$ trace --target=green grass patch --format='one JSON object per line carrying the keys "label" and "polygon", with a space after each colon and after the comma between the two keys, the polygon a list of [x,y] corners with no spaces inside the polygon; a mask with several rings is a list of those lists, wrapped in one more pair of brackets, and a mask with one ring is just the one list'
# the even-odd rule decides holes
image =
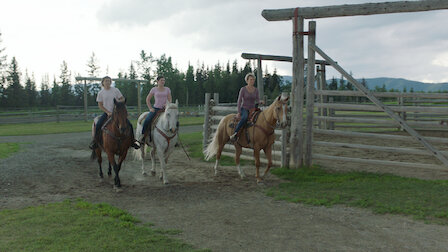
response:
{"label": "green grass patch", "polygon": [[5,210],[0,212],[0,251],[197,251],[192,246],[167,235],[179,233],[176,231],[151,229],[150,225],[141,225],[138,220],[126,212],[106,204],[92,204],[82,200],[67,201],[35,207],[31,207],[18,210]]}
{"label": "green grass patch", "polygon": [[[16,124],[4,124],[0,125],[0,136],[11,136],[34,135],[51,134],[64,133],[87,132],[91,132],[92,121],[85,122],[83,121],[71,121],[67,122],[52,122],[38,123]],[[203,124],[203,117],[180,117],[179,122],[181,126],[198,125]],[[133,124],[135,130],[135,120],[130,120]]]}
{"label": "green grass patch", "polygon": [[14,153],[19,151],[20,147],[18,143],[13,143],[8,142],[4,143],[0,143],[0,159],[6,158],[13,154]]}
{"label": "green grass patch", "polygon": [[371,209],[374,213],[385,214],[387,213],[407,215],[419,219],[442,224],[448,224],[448,181],[430,181],[411,178],[406,178],[385,174],[376,174],[360,172],[336,173],[327,172],[319,168],[308,168],[293,170],[283,168],[273,169],[272,173],[280,177],[289,181],[267,190],[268,195],[280,200],[286,200],[292,202],[304,203],[313,205],[332,206],[336,204]]}
{"label": "green grass patch", "polygon": [[[203,138],[202,133],[204,132],[195,132],[193,133],[188,133],[180,134],[180,139],[185,148],[188,149],[189,154],[192,158],[196,158],[202,160],[204,160],[204,156],[202,150],[202,144]],[[219,164],[223,166],[234,166],[235,162],[233,157],[225,156],[221,156],[220,162]],[[240,159],[240,165],[253,164],[253,162],[252,161],[244,160]],[[212,162],[214,163],[216,159],[213,158],[210,160],[206,162]]]}

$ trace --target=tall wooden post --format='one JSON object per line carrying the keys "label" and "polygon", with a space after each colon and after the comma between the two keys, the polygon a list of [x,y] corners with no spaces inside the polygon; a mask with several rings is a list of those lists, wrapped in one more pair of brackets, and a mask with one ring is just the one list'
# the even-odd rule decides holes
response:
{"label": "tall wooden post", "polygon": [[210,93],[206,93],[205,96],[204,115],[203,134],[203,150],[204,148],[204,151],[208,144],[208,140],[210,135],[210,129],[209,131],[210,125],[209,126],[210,112],[210,101],[211,95]]}
{"label": "tall wooden post", "polygon": [[138,102],[137,100],[138,108],[138,114],[137,118],[142,112],[141,103],[142,98],[141,100],[141,83],[139,80],[137,83],[137,94]]}
{"label": "tall wooden post", "polygon": [[214,93],[213,96],[214,104],[217,105],[219,104],[219,93]]}
{"label": "tall wooden post", "polygon": [[88,122],[87,121],[87,107],[88,105],[87,96],[88,98],[87,93],[87,87],[86,80],[84,80],[84,91],[83,89],[84,95],[84,121]]}
{"label": "tall wooden post", "polygon": [[307,92],[306,107],[307,111],[306,118],[306,137],[305,141],[306,145],[305,152],[305,166],[310,167],[312,164],[312,148],[313,130],[314,108],[314,96],[315,74],[315,53],[310,45],[315,45],[316,21],[310,21],[309,24],[308,48],[307,75]]}
{"label": "tall wooden post", "polygon": [[257,60],[257,88],[259,92],[259,96],[262,100],[264,96],[264,94],[263,75],[262,74],[262,60],[260,56]]}
{"label": "tall wooden post", "polygon": [[303,95],[304,79],[304,49],[303,30],[304,21],[303,17],[298,16],[298,9],[296,9],[294,18],[293,19],[293,64],[292,94],[291,107],[291,129],[290,144],[291,160],[293,163],[293,167],[296,168],[303,166],[303,103],[304,99]]}
{"label": "tall wooden post", "polygon": [[[321,90],[326,90],[327,86],[326,77],[326,65],[325,63],[321,63],[320,66],[320,72],[321,86]],[[328,98],[327,97],[327,96],[322,95],[321,97],[322,103],[326,103]],[[327,116],[327,108],[323,108],[322,112],[322,116]],[[323,120],[323,127],[324,129],[328,129],[327,126],[327,121],[325,120]]]}

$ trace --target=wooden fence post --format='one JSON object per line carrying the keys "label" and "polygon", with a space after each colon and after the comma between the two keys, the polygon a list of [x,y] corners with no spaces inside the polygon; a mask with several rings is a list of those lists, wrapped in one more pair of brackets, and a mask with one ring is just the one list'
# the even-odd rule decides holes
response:
{"label": "wooden fence post", "polygon": [[206,93],[205,96],[204,112],[203,137],[203,150],[204,148],[204,151],[208,144],[208,140],[210,135],[210,127],[209,123],[210,115],[210,101],[211,95],[210,93]]}
{"label": "wooden fence post", "polygon": [[306,145],[305,150],[305,167],[311,167],[312,163],[312,155],[313,133],[314,105],[314,101],[315,71],[315,52],[311,46],[315,44],[316,25],[316,21],[309,21],[308,51],[307,72],[307,81],[306,108],[307,112],[306,119],[306,137],[305,141]]}
{"label": "wooden fence post", "polygon": [[87,96],[87,87],[86,80],[84,80],[84,91],[83,89],[84,95],[84,121],[87,122],[87,109],[88,105]]}
{"label": "wooden fence post", "polygon": [[[281,166],[289,168],[290,160],[290,155],[287,150],[288,144],[289,135],[288,132],[289,132],[288,128],[284,128],[286,129],[282,129],[281,134]],[[282,96],[289,96],[289,93],[283,91]]]}
{"label": "wooden fence post", "polygon": [[216,106],[217,105],[219,104],[219,93],[214,93],[213,95],[213,99]]}
{"label": "wooden fence post", "polygon": [[294,13],[293,24],[293,71],[291,105],[291,110],[290,151],[291,159],[294,165],[294,169],[303,166],[303,110],[304,96],[303,92],[304,86],[304,40],[303,36],[304,28],[304,18],[298,15],[298,8],[296,8]]}

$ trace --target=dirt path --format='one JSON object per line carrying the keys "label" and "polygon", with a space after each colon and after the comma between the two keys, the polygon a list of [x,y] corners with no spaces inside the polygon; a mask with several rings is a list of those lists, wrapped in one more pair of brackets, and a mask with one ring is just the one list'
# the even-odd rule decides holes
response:
{"label": "dirt path", "polygon": [[[375,215],[367,210],[339,207],[326,208],[276,201],[264,194],[265,188],[280,182],[274,176],[270,176],[264,186],[256,186],[253,167],[244,167],[249,179],[241,181],[234,167],[223,167],[218,177],[214,177],[212,165],[195,160],[189,162],[182,150],[177,149],[170,161],[167,172],[171,183],[165,187],[156,177],[141,175],[140,163],[129,159],[122,169],[121,178],[124,190],[120,193],[116,193],[112,190],[113,178],[100,182],[96,163],[89,160],[90,153],[87,147],[90,138],[88,133],[74,133],[39,136],[13,137],[0,137],[0,142],[24,142],[24,150],[7,159],[0,160],[0,209],[10,209],[80,197],[92,202],[106,202],[126,210],[144,222],[150,222],[161,228],[178,229],[183,231],[179,238],[200,248],[209,248],[215,251],[445,251],[448,247],[448,226],[425,224],[403,216]],[[148,160],[147,168],[151,167]]]}

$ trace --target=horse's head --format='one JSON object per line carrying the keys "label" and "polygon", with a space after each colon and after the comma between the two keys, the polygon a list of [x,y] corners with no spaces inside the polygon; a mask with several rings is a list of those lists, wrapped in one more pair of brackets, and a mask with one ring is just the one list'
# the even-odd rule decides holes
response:
{"label": "horse's head", "polygon": [[113,112],[112,117],[114,121],[118,126],[120,133],[121,134],[125,134],[126,129],[128,128],[127,119],[128,113],[126,107],[126,99],[122,102],[120,102],[114,99],[114,108]]}
{"label": "horse's head", "polygon": [[176,98],[176,103],[171,103],[168,101],[166,102],[165,111],[165,117],[168,124],[166,128],[172,133],[176,133],[178,126],[178,112],[179,114],[178,107],[178,101]]}
{"label": "horse's head", "polygon": [[273,109],[273,114],[274,118],[279,124],[281,128],[285,128],[287,125],[287,113],[289,96],[283,94],[277,97],[270,107]]}

